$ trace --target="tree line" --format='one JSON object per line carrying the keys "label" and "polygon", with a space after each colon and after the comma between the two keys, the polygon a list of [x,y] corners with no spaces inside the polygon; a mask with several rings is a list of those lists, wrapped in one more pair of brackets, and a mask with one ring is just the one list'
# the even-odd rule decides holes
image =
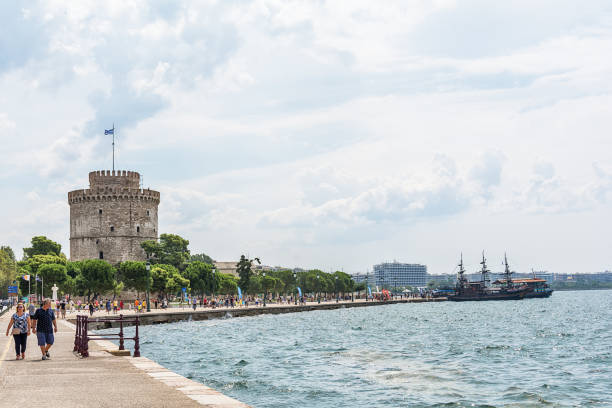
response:
{"label": "tree line", "polygon": [[[254,295],[266,293],[275,295],[294,294],[299,286],[304,294],[347,293],[365,288],[355,284],[348,274],[340,271],[329,273],[318,270],[301,271],[283,270],[266,271],[252,267],[254,262],[260,263],[258,258],[248,259],[243,255],[237,263],[237,276],[216,271],[213,259],[205,254],[190,254],[189,241],[175,234],[161,234],[159,240],[144,241],[141,245],[149,261],[128,261],[113,265],[104,260],[96,259],[69,261],[61,251],[61,245],[43,236],[32,237],[30,247],[23,249],[23,259],[17,262],[11,247],[0,247],[0,296],[7,296],[7,286],[13,282],[17,283],[21,296],[27,295],[28,291],[50,295],[52,286],[56,283],[60,293],[94,298],[111,294],[115,297],[125,290],[132,290],[141,293],[147,290],[163,298],[181,294],[182,288],[193,295],[236,295],[239,287],[243,294]],[[30,275],[30,282],[21,278],[25,275]],[[150,268],[147,272],[147,262]]]}

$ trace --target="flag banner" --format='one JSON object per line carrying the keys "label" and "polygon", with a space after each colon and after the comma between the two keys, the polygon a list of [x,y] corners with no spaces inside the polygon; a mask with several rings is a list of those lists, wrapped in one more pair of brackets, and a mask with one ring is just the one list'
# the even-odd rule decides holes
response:
{"label": "flag banner", "polygon": [[37,275],[36,274],[35,280],[41,282],[42,282],[42,279]]}
{"label": "flag banner", "polygon": [[104,134],[107,135],[114,135],[114,128],[110,129],[105,129]]}
{"label": "flag banner", "polygon": [[372,293],[370,287],[369,286],[367,287],[369,296],[372,296]]}
{"label": "flag banner", "polygon": [[31,280],[30,279],[30,275],[29,274],[27,275],[23,275],[22,278],[23,279],[27,281]]}
{"label": "flag banner", "polygon": [[302,297],[302,292],[300,287],[297,287],[298,292],[300,297]]}
{"label": "flag banner", "polygon": [[237,287],[238,294],[238,298],[241,299],[242,299],[242,295],[241,288],[239,287]]}

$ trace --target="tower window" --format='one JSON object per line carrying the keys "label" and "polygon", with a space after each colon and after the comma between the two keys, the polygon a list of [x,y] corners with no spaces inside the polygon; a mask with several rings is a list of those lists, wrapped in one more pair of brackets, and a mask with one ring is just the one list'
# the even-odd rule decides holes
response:
{"label": "tower window", "polygon": [[101,250],[99,253],[99,259],[104,259],[104,254]]}
{"label": "tower window", "polygon": [[96,243],[97,244],[99,244],[99,240],[97,238]]}
{"label": "tower window", "polygon": [[137,233],[141,232],[140,231],[140,226],[137,226]]}
{"label": "tower window", "polygon": [[111,232],[115,231],[114,230],[114,226],[111,226],[110,229]]}
{"label": "tower window", "polygon": [[148,216],[150,215],[150,211],[148,209],[146,212],[147,217]]}
{"label": "tower window", "polygon": [[103,210],[102,212],[102,209],[99,209],[98,212],[100,214],[102,214]]}

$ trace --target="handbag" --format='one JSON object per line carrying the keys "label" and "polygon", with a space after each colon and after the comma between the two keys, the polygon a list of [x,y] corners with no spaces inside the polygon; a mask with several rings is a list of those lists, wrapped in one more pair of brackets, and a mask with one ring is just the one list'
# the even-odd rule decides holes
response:
{"label": "handbag", "polygon": [[21,329],[19,328],[13,328],[12,331],[12,335],[17,335],[21,334]]}

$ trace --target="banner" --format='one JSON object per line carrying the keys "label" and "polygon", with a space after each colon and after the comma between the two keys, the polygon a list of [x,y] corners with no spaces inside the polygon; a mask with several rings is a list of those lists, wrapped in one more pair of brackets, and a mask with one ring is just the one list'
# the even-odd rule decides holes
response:
{"label": "banner", "polygon": [[302,297],[302,292],[300,287],[297,287],[298,293],[299,293],[299,297]]}
{"label": "banner", "polygon": [[238,299],[242,299],[242,295],[241,288],[239,287],[237,287],[238,295]]}
{"label": "banner", "polygon": [[372,293],[370,287],[369,286],[367,287],[368,291],[368,295],[371,296],[372,296]]}

